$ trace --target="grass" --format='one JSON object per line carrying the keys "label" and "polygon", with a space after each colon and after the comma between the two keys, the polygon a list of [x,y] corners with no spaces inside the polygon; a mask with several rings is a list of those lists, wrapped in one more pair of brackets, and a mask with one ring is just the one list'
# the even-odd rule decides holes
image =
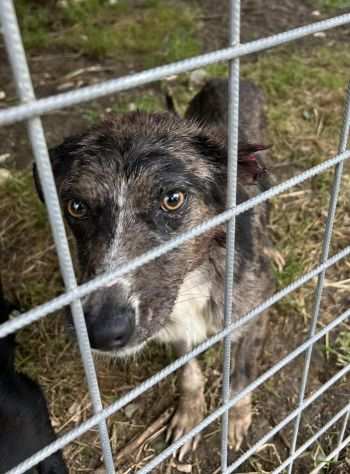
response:
{"label": "grass", "polygon": [[313,0],[314,5],[322,10],[323,10],[330,13],[349,7],[349,3],[348,0]]}
{"label": "grass", "polygon": [[350,333],[349,329],[350,329],[349,325],[344,325],[344,330],[340,331],[332,344],[328,344],[326,348],[328,355],[330,354],[334,356],[336,361],[337,365],[344,367],[350,364]]}
{"label": "grass", "polygon": [[[21,302],[21,307],[30,308],[44,301],[44,295],[49,294],[52,298],[62,289],[61,280],[58,273],[58,267],[45,209],[37,198],[31,174],[25,173],[18,173],[6,181],[0,189],[0,214],[1,218],[0,239],[0,245],[2,256],[1,269],[7,269],[6,275],[1,271],[5,288],[7,283],[11,281],[9,274],[12,270],[21,276],[21,282],[17,281],[13,288],[13,298]],[[11,235],[16,235],[15,239],[7,238]],[[25,251],[30,248],[30,252]],[[20,249],[24,250],[23,254]]]}
{"label": "grass", "polygon": [[20,23],[22,28],[25,46],[29,51],[36,52],[44,45],[50,50],[71,51],[99,59],[109,57],[122,62],[131,58],[144,67],[150,67],[184,58],[198,53],[200,46],[196,34],[198,23],[195,19],[197,13],[196,9],[188,7],[185,1],[162,0],[148,0],[130,7],[128,0],[120,0],[114,4],[105,0],[85,0],[84,2],[68,1],[66,6],[36,5],[33,1],[21,0],[17,4]]}

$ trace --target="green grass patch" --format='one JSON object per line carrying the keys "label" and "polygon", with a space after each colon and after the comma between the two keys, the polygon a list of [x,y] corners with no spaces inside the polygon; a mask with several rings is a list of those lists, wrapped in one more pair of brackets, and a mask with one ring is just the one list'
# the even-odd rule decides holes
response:
{"label": "green grass patch", "polygon": [[295,255],[291,254],[288,257],[282,270],[278,271],[276,268],[274,271],[275,277],[277,282],[278,288],[281,289],[287,286],[303,274],[304,269],[302,263],[297,259]]}
{"label": "green grass patch", "polygon": [[[274,162],[288,162],[290,170],[296,172],[317,164],[336,153],[337,149],[348,77],[347,72],[350,68],[350,52],[346,52],[340,45],[335,45],[331,48],[321,47],[310,50],[301,50],[291,45],[261,55],[255,63],[242,64],[242,75],[254,81],[262,87],[266,96],[268,121]],[[322,196],[330,181],[329,176],[323,175],[313,180],[313,189],[320,191],[318,199]]]}
{"label": "green grass patch", "polygon": [[344,81],[345,71],[350,65],[350,54],[346,54],[343,48],[335,46],[331,48],[325,47],[314,48],[311,55],[309,50],[300,50],[294,45],[287,46],[261,55],[257,62],[250,64],[245,64],[242,66],[243,74],[248,74],[251,78],[261,82],[265,90],[273,100],[280,100],[299,101],[291,93],[293,89],[297,89],[300,97],[302,97],[303,91],[327,88],[328,91],[336,90],[343,85]]}
{"label": "green grass patch", "polygon": [[125,0],[121,0],[114,5],[105,0],[86,0],[82,2],[67,1],[67,6],[36,6],[34,2],[20,0],[17,5],[25,46],[32,51],[39,48],[57,49],[76,52],[97,58],[112,57],[119,61],[127,61],[132,63],[134,59],[145,67],[150,67],[165,63],[182,59],[200,53],[200,43],[196,36],[199,26],[196,20],[197,10],[190,8],[185,1],[169,1],[151,0],[145,1],[140,5],[131,5]]}
{"label": "green grass patch", "polygon": [[16,172],[0,186],[0,265],[2,280],[5,287],[12,295],[12,299],[19,301],[22,308],[30,308],[47,300],[62,291],[62,283],[58,270],[57,259],[55,254],[46,211],[44,206],[39,199],[35,190],[31,172],[21,173]]}
{"label": "green grass patch", "polygon": [[144,93],[139,94],[135,93],[131,94],[125,94],[124,96],[120,96],[118,103],[111,105],[112,112],[119,113],[127,112],[131,111],[138,110],[146,112],[153,112],[163,110],[165,107],[165,101],[162,95],[157,94],[153,91],[149,91]]}
{"label": "green grass patch", "polygon": [[150,113],[151,112],[165,110],[165,98],[163,93],[158,93],[150,88],[149,90],[141,92],[137,90],[130,93],[130,92],[121,93],[116,97],[114,102],[111,102],[109,107],[105,108],[101,108],[98,103],[83,107],[81,114],[84,121],[84,126],[92,126],[98,124],[104,119],[108,119],[112,115],[120,114],[138,110]]}
{"label": "green grass patch", "polygon": [[32,226],[37,230],[47,230],[48,228],[47,215],[44,207],[38,198],[35,189],[32,174],[30,173],[16,173],[4,182],[0,189],[0,196],[3,196],[3,203],[12,204],[14,209],[21,218],[30,220]]}
{"label": "green grass patch", "polygon": [[349,1],[347,0],[314,0],[313,3],[315,7],[325,11],[328,12],[334,12],[338,10],[344,9],[348,7],[349,7]]}
{"label": "green grass patch", "polygon": [[345,366],[349,364],[350,364],[350,334],[349,330],[345,330],[347,331],[340,332],[335,342],[335,348],[331,351],[335,353],[337,359],[337,363],[341,366]]}

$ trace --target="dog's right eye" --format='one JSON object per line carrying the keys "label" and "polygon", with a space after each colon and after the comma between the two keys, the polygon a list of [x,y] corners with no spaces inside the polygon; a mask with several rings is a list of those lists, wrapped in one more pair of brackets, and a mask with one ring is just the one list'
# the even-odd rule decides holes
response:
{"label": "dog's right eye", "polygon": [[73,200],[69,200],[67,204],[67,211],[72,218],[79,219],[83,218],[87,215],[88,209],[86,204],[79,200],[75,199]]}
{"label": "dog's right eye", "polygon": [[170,192],[162,199],[161,203],[161,207],[164,211],[168,212],[172,212],[177,210],[181,208],[185,202],[186,196],[184,192],[178,191],[172,191],[174,192]]}

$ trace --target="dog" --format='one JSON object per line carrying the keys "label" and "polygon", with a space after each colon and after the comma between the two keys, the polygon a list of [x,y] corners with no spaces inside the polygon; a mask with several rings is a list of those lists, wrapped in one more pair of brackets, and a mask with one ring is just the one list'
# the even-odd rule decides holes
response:
{"label": "dog", "polygon": [[[12,334],[0,339],[0,423],[0,474],[4,473],[13,468],[26,459],[55,440],[56,436],[50,422],[46,401],[39,385],[27,376],[16,371],[14,366],[15,354],[15,336]],[[36,469],[29,469],[26,473],[51,474],[69,474],[60,451],[53,454],[39,464]],[[0,281],[0,324],[6,322],[11,314],[16,308],[4,299]]]}
{"label": "dog", "polygon": [[[190,103],[184,118],[170,113],[146,113],[138,111],[116,116],[79,135],[68,138],[60,145],[50,150],[50,158],[61,205],[68,225],[74,235],[82,282],[112,270],[224,211],[226,203],[227,161],[227,86],[225,81],[217,79],[208,82]],[[226,225],[221,225],[165,254],[84,298],[83,307],[92,349],[118,357],[124,357],[139,351],[151,340],[174,345],[177,356],[182,356],[211,335],[223,328],[226,236]],[[233,320],[237,319],[271,295],[274,283],[266,250],[271,247],[267,234],[268,209],[265,203],[237,216],[233,301]],[[264,175],[264,164],[258,156],[264,148],[265,121],[262,92],[253,83],[241,80],[237,202],[241,203],[259,192],[259,177]],[[189,431],[201,421],[205,413],[204,380],[198,361],[194,359],[185,365],[179,377],[181,394],[178,406],[168,428],[168,440],[175,440]],[[264,337],[265,317],[232,332],[232,361],[231,396],[256,378],[257,362]],[[239,449],[251,423],[251,395],[245,395],[230,412],[229,441],[232,448]],[[180,449],[178,456],[179,461],[199,443],[197,437]],[[34,176],[39,196],[43,197],[35,167]]]}

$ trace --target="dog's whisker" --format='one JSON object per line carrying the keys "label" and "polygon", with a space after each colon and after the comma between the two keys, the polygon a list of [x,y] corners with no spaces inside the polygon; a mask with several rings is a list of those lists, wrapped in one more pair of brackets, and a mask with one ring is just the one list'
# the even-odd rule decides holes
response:
{"label": "dog's whisker", "polygon": [[177,304],[181,304],[190,302],[195,301],[208,300],[209,296],[210,297],[209,293],[208,295],[200,296],[194,296],[190,298],[178,300],[177,303]]}

